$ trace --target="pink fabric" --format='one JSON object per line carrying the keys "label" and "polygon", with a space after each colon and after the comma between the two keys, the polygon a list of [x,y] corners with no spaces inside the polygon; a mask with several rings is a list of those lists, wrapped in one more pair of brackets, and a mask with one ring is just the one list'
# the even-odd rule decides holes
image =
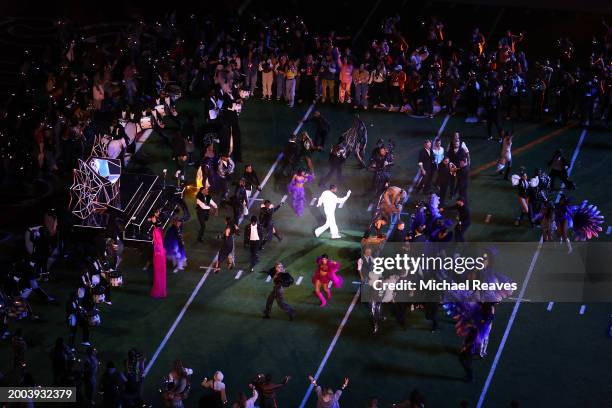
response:
{"label": "pink fabric", "polygon": [[162,228],[156,227],[153,232],[153,249],[154,253],[153,258],[153,268],[154,272],[153,281],[153,286],[150,293],[151,297],[156,298],[164,298],[167,296],[166,281],[166,252],[163,243],[163,232]]}
{"label": "pink fabric", "polygon": [[317,264],[317,268],[312,278],[313,285],[318,279],[323,285],[327,285],[331,281],[334,287],[337,288],[341,287],[343,283],[343,280],[341,276],[337,275],[337,272],[340,268],[340,263],[335,261],[329,260],[327,261],[328,271],[326,275],[321,275],[320,269],[322,262],[322,258],[317,258],[316,262]]}

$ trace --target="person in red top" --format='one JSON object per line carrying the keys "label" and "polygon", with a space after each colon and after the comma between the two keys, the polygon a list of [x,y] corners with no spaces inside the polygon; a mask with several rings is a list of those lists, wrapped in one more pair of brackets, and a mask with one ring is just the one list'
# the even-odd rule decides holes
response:
{"label": "person in red top", "polygon": [[402,96],[405,84],[407,79],[406,74],[403,70],[401,65],[397,65],[394,69],[394,71],[390,74],[390,78],[389,82],[390,86],[390,91],[391,107],[400,106],[403,104],[403,98]]}

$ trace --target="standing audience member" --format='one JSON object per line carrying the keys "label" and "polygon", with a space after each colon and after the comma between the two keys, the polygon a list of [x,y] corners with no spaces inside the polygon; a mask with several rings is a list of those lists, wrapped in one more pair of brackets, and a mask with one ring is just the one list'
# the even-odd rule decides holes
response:
{"label": "standing audience member", "polygon": [[317,397],[317,408],[340,408],[339,400],[343,392],[348,385],[349,381],[348,377],[345,378],[343,384],[340,389],[336,390],[335,392],[330,388],[321,389],[323,388],[318,385],[316,380],[311,376],[307,376],[312,385],[315,386],[315,390]]}
{"label": "standing audience member", "polygon": [[85,358],[83,362],[83,374],[85,397],[85,402],[87,406],[91,406],[95,405],[95,395],[97,384],[97,373],[99,365],[99,361],[97,357],[97,352],[95,348],[89,347]]}
{"label": "standing audience member", "polygon": [[221,407],[227,404],[226,388],[223,382],[224,376],[221,371],[216,371],[214,374],[212,379],[204,378],[201,385],[205,390],[206,392],[200,401],[200,408],[214,408]]}

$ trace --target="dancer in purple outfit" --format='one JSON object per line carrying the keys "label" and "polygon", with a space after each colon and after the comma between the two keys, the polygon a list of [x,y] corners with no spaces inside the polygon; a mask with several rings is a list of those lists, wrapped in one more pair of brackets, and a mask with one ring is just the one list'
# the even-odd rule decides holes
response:
{"label": "dancer in purple outfit", "polygon": [[294,210],[297,216],[302,217],[305,205],[305,194],[304,187],[305,183],[311,182],[313,180],[314,176],[308,173],[306,173],[304,169],[299,169],[292,179],[288,186],[288,191],[291,197],[291,203]]}

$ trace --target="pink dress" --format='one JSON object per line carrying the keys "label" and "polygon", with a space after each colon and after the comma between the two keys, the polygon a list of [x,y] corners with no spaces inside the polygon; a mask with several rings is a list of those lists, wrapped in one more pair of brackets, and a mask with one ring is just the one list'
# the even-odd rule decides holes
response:
{"label": "pink dress", "polygon": [[[312,278],[312,283],[316,285],[316,281],[320,281],[322,285],[326,286],[330,281],[336,289],[342,286],[343,280],[341,276],[337,275],[337,272],[340,268],[340,263],[328,259],[326,267],[322,264],[322,258],[320,257],[316,259],[317,268]],[[325,267],[327,270],[325,272]]]}
{"label": "pink dress", "polygon": [[156,298],[164,298],[167,296],[166,281],[166,252],[163,243],[163,229],[159,227],[155,227],[153,231],[153,269],[154,273],[153,278],[153,286],[150,293],[151,297]]}

